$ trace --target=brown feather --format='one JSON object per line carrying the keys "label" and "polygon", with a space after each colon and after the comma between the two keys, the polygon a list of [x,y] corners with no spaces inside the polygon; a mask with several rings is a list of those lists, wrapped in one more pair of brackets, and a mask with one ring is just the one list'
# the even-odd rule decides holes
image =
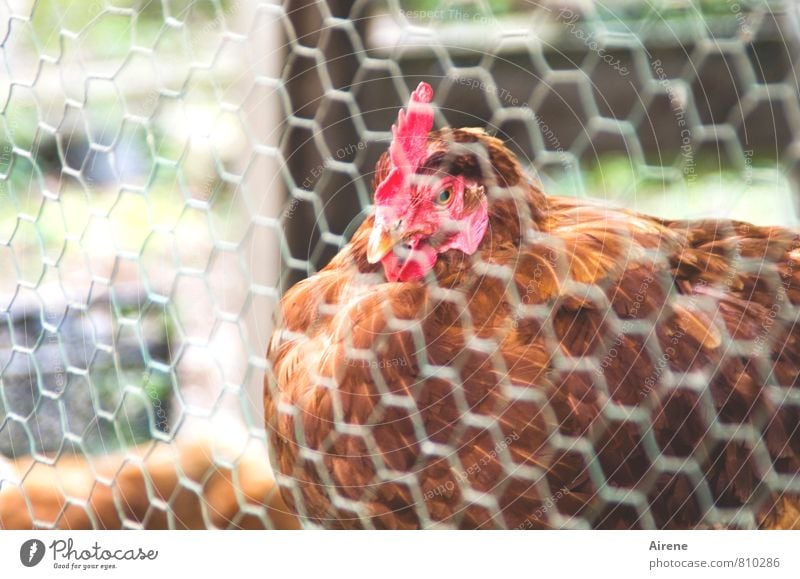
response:
{"label": "brown feather", "polygon": [[[368,219],[324,270],[295,286],[283,297],[281,327],[271,341],[265,403],[268,430],[285,500],[307,522],[331,528],[414,528],[441,525],[459,528],[549,528],[578,516],[597,528],[689,528],[715,525],[723,514],[745,508],[754,515],[752,525],[782,528],[798,525],[798,501],[781,486],[765,487],[768,476],[791,480],[800,470],[800,413],[797,390],[800,354],[795,308],[800,302],[800,236],[785,229],[721,220],[667,221],[582,200],[544,196],[500,141],[475,130],[447,129],[431,134],[427,169],[463,174],[484,182],[489,193],[489,228],[476,257],[450,251],[440,256],[434,270],[439,288],[421,283],[387,283],[379,267],[366,262],[365,247],[373,223]],[[605,500],[597,475],[608,485],[646,497],[647,509]],[[694,466],[682,472],[660,466],[659,455]],[[480,156],[464,144],[484,147],[492,169],[488,173]],[[378,182],[388,169],[383,157],[375,170]],[[731,428],[750,437],[730,437]]]}

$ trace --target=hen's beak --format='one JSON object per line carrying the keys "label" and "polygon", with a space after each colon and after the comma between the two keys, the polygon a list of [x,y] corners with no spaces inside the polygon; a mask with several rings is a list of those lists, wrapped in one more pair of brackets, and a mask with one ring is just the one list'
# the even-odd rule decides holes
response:
{"label": "hen's beak", "polygon": [[375,264],[382,260],[394,247],[398,243],[400,239],[394,232],[381,225],[376,225],[373,228],[368,241],[367,252],[367,259],[370,264]]}

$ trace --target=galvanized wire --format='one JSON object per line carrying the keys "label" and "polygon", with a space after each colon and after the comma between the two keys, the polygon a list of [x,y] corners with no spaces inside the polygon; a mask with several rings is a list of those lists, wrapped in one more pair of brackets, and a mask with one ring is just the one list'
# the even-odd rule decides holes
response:
{"label": "galvanized wire", "polygon": [[[437,126],[482,126],[504,139],[549,193],[601,198],[665,217],[725,217],[796,226],[800,119],[795,62],[798,38],[796,6],[779,2],[504,2],[381,2],[220,0],[173,2],[100,0],[89,4],[48,1],[3,3],[0,140],[0,453],[50,465],[66,456],[124,453],[140,444],[173,446],[197,424],[235,423],[242,433],[233,456],[214,456],[216,466],[235,466],[247,444],[264,445],[261,380],[272,371],[263,357],[281,294],[295,282],[318,271],[342,247],[371,207],[374,163],[386,147],[397,111],[420,79],[436,86]],[[632,504],[648,526],[646,491],[611,488],[596,461],[591,473],[602,498]],[[710,525],[735,520],[739,526],[756,526],[755,513],[729,513],[703,503]],[[424,489],[408,478],[422,526],[434,526]],[[487,425],[502,463],[509,462],[507,437],[494,425]],[[302,515],[305,502],[291,476],[278,481]],[[163,498],[147,485],[148,502],[168,513],[179,495]],[[237,496],[242,511],[271,526],[270,516]],[[397,474],[373,454],[378,479],[390,482]],[[654,453],[653,462],[696,474],[697,465],[677,464]],[[467,425],[486,427],[461,400],[459,410]],[[198,481],[180,472],[177,484],[202,495]],[[609,311],[609,326],[646,334],[648,326],[629,328]],[[581,526],[584,522],[564,519],[555,508],[551,514],[554,526]],[[502,510],[493,496],[472,497],[492,512]],[[599,439],[579,442],[579,450],[591,459]],[[438,449],[462,473],[456,448]],[[575,440],[556,440],[556,449],[576,450]],[[418,420],[413,435],[421,443],[429,437]],[[338,496],[340,505],[359,513],[359,504]],[[457,385],[462,378],[455,367],[447,378]],[[557,503],[559,488],[541,491]],[[647,417],[630,418],[647,431]],[[43,520],[38,526],[59,526],[59,520]],[[549,312],[534,312],[544,322]]]}

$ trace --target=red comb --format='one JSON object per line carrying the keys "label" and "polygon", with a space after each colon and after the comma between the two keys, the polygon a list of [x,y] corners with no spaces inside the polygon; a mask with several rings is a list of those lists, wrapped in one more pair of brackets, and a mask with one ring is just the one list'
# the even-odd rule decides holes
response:
{"label": "red comb", "polygon": [[387,198],[405,179],[420,164],[427,154],[427,137],[433,126],[434,109],[430,104],[433,97],[433,88],[428,84],[421,81],[416,90],[412,92],[407,109],[399,112],[397,123],[393,124],[392,131],[393,137],[389,150],[390,158],[393,166],[392,170],[376,191],[376,201]]}

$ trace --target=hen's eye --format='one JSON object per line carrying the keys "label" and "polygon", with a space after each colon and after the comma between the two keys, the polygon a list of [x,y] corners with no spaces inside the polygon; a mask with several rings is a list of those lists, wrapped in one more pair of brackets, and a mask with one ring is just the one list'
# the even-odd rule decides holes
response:
{"label": "hen's eye", "polygon": [[436,197],[436,203],[439,205],[448,205],[452,198],[452,193],[451,189],[447,188],[439,192]]}

